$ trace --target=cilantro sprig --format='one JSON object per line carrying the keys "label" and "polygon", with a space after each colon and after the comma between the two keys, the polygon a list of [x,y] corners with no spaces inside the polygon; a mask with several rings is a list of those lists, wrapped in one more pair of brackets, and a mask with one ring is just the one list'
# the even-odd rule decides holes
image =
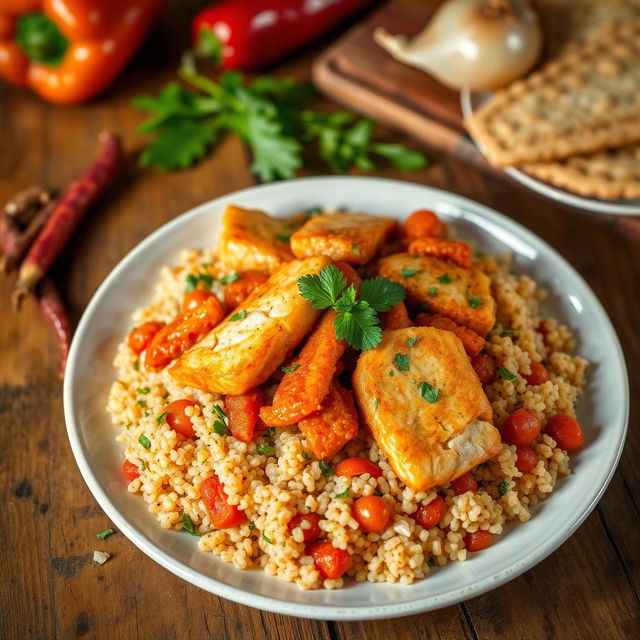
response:
{"label": "cilantro sprig", "polygon": [[400,284],[381,277],[364,280],[361,287],[359,300],[354,284],[347,287],[346,278],[340,269],[332,264],[324,268],[317,274],[308,274],[298,279],[298,289],[302,297],[309,301],[315,309],[324,309],[331,308],[338,313],[333,323],[337,339],[345,339],[350,346],[357,350],[370,350],[380,345],[382,334],[377,313],[387,311],[405,298],[405,290]]}

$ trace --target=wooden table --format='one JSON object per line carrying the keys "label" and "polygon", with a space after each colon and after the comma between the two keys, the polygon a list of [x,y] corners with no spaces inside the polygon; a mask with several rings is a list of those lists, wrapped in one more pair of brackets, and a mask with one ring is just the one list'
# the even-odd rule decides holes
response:
{"label": "wooden table", "polygon": [[[557,551],[533,569],[497,590],[459,605],[431,613],[388,621],[341,623],[302,620],[246,608],[201,591],[169,573],[140,552],[120,533],[97,546],[94,534],[110,524],[86,488],[71,454],[64,429],[57,345],[31,300],[19,315],[10,311],[11,282],[0,281],[0,386],[2,507],[0,525],[0,636],[11,638],[178,638],[329,640],[465,638],[572,638],[625,639],[640,636],[640,423],[637,401],[632,407],[630,430],[621,463],[603,499],[581,528]],[[22,91],[0,86],[0,202],[29,183],[60,185],[84,167],[94,152],[96,134],[105,127],[121,133],[132,156],[143,140],[135,132],[141,116],[129,105],[131,97],[161,87],[171,76],[184,43],[174,34],[185,33],[190,3],[174,3],[149,42],[117,83],[101,99],[85,107],[59,108],[44,103]],[[640,397],[640,339],[640,244],[630,236],[613,232],[605,222],[538,198],[512,183],[491,178],[452,159],[434,156],[428,169],[408,176],[381,169],[377,174],[440,187],[492,206],[533,230],[556,248],[582,273],[606,307],[621,339],[630,369],[632,398]],[[52,273],[76,322],[97,286],[124,255],[154,229],[190,207],[255,182],[247,170],[247,153],[236,139],[229,138],[197,169],[166,175],[138,168],[133,160],[113,193],[83,223]],[[310,62],[322,47],[315,47],[275,71],[308,78]],[[106,547],[113,557],[101,568],[90,560],[93,549]],[[380,131],[382,138],[400,139],[391,132]]]}

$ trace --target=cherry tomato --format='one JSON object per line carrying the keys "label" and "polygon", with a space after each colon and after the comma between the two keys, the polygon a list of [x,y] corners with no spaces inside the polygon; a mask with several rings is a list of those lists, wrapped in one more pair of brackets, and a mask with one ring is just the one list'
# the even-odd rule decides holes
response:
{"label": "cherry tomato", "polygon": [[529,472],[535,468],[538,462],[538,455],[530,446],[526,446],[522,447],[517,447],[516,452],[516,466],[520,472]]}
{"label": "cherry tomato", "polygon": [[225,303],[230,310],[235,308],[241,304],[257,287],[268,280],[269,276],[259,271],[250,270],[239,273],[240,278],[227,284],[225,288]]}
{"label": "cherry tomato", "polygon": [[134,463],[127,459],[125,459],[122,467],[123,473],[127,480],[130,482],[139,477],[140,475],[140,470],[138,466]]}
{"label": "cherry tomato", "polygon": [[533,385],[538,385],[542,384],[547,381],[550,380],[550,376],[549,372],[545,366],[539,363],[531,363],[530,367],[532,373],[528,374],[521,373],[521,376],[527,380],[528,384]]}
{"label": "cherry tomato", "polygon": [[465,535],[464,542],[466,549],[471,552],[479,551],[490,547],[493,543],[493,537],[491,533],[485,530],[480,530],[476,532],[470,532]]}
{"label": "cherry tomato", "polygon": [[129,335],[128,341],[131,348],[136,354],[140,354],[147,346],[156,334],[164,325],[164,323],[152,321],[148,321],[133,329]]}
{"label": "cherry tomato", "polygon": [[481,353],[471,358],[471,364],[479,379],[482,385],[485,386],[493,382],[497,368],[494,358],[488,354],[484,353]]}
{"label": "cherry tomato", "polygon": [[216,475],[212,475],[200,483],[200,494],[203,502],[208,512],[212,525],[217,528],[229,528],[240,524],[245,518],[244,511],[240,510],[237,506],[228,504],[228,497],[224,490],[224,486]]}
{"label": "cherry tomato", "polygon": [[404,234],[406,238],[413,238],[427,237],[442,238],[446,236],[447,227],[433,211],[427,210],[417,210],[410,215],[405,222],[404,227]]}
{"label": "cherry tomato", "polygon": [[182,306],[182,311],[189,311],[197,308],[206,300],[214,295],[212,292],[204,289],[195,289],[184,295]]}
{"label": "cherry tomato", "polygon": [[438,496],[426,505],[421,504],[413,516],[416,523],[425,529],[430,529],[438,525],[444,516],[447,510],[447,504],[441,496]]}
{"label": "cherry tomato", "polygon": [[359,457],[352,457],[344,459],[337,464],[335,471],[338,476],[357,476],[369,473],[372,477],[377,478],[382,475],[380,468],[374,463],[367,459]]}
{"label": "cherry tomato", "polygon": [[564,414],[557,414],[549,419],[545,430],[548,435],[552,437],[560,448],[570,451],[579,448],[584,444],[584,434],[578,422],[571,416]]}
{"label": "cherry tomato", "polygon": [[372,495],[358,498],[353,505],[353,515],[360,525],[361,530],[367,532],[379,532],[385,529],[392,515],[392,510],[388,503],[382,498],[378,496]]}
{"label": "cherry tomato", "polygon": [[261,389],[257,387],[237,396],[226,395],[225,400],[225,410],[230,431],[234,437],[244,442],[250,442],[253,437],[255,428],[259,420],[259,413],[260,409],[263,405],[263,394]]}
{"label": "cherry tomato", "polygon": [[175,431],[181,435],[188,438],[195,438],[195,432],[190,417],[186,415],[185,410],[188,407],[194,407],[196,403],[187,399],[180,399],[171,403],[166,407],[165,411],[167,411],[166,420],[167,424]]}
{"label": "cherry tomato", "polygon": [[309,547],[308,552],[313,558],[315,566],[323,578],[335,579],[341,577],[352,565],[352,559],[351,555],[348,551],[334,547],[329,541],[322,541],[315,543]]}
{"label": "cherry tomato", "polygon": [[523,446],[529,445],[536,437],[539,433],[541,429],[541,424],[537,414],[534,410],[522,409],[518,409],[506,418],[501,428],[501,432],[503,441],[510,445]]}
{"label": "cherry tomato", "polygon": [[[292,518],[288,525],[289,531],[293,531],[296,527],[300,527],[303,534],[304,543],[315,541],[322,535],[322,531],[319,526],[321,516],[316,513],[310,513],[308,514],[298,514]],[[302,523],[303,523],[307,523],[303,528]]]}
{"label": "cherry tomato", "polygon": [[451,482],[451,488],[456,495],[461,495],[469,491],[474,492],[478,490],[478,484],[475,478],[470,472],[466,472]]}

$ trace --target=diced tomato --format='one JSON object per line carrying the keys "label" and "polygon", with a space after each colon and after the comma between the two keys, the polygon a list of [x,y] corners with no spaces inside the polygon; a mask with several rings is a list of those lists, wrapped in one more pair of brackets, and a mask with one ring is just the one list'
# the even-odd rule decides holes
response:
{"label": "diced tomato", "polygon": [[536,437],[539,433],[541,429],[541,423],[536,411],[527,409],[518,409],[506,418],[501,428],[501,432],[503,441],[510,445],[523,446],[529,445]]}
{"label": "diced tomato", "polygon": [[432,211],[428,210],[417,210],[410,215],[405,222],[403,231],[406,238],[413,239],[423,237],[428,237],[441,238],[445,237],[447,230],[446,224]]}
{"label": "diced tomato", "polygon": [[336,474],[339,476],[357,476],[369,473],[372,477],[377,478],[382,475],[380,468],[373,462],[367,459],[359,457],[352,457],[350,458],[346,458],[339,462],[336,467]]}
{"label": "diced tomato", "polygon": [[321,516],[316,513],[311,513],[307,514],[298,514],[292,518],[288,525],[289,531],[293,531],[296,527],[300,527],[303,534],[303,538],[305,543],[311,542],[317,540],[322,535],[322,531],[319,526]]}
{"label": "diced tomato", "polygon": [[465,535],[464,541],[465,547],[468,551],[473,552],[479,551],[490,547],[493,543],[493,537],[491,533],[485,530],[480,530],[476,532],[470,532]]}
{"label": "diced tomato", "polygon": [[127,480],[130,482],[139,477],[140,475],[140,470],[138,466],[134,463],[127,459],[125,459],[122,467],[123,473]]}
{"label": "diced tomato", "polygon": [[341,577],[352,565],[352,559],[351,555],[348,551],[334,547],[329,541],[322,541],[315,543],[309,547],[308,552],[313,558],[315,566],[323,578],[334,579]]}
{"label": "diced tomato", "polygon": [[425,529],[430,529],[438,525],[446,513],[447,509],[446,501],[440,496],[438,496],[426,505],[420,504],[413,517],[416,523]]}
{"label": "diced tomato", "polygon": [[263,393],[261,388],[257,387],[237,396],[226,395],[225,400],[225,411],[227,416],[228,426],[233,436],[238,439],[244,442],[250,442],[254,435],[254,431],[259,419],[259,413],[260,409],[263,405]]}
{"label": "diced tomato", "polygon": [[213,475],[201,482],[199,490],[202,500],[208,512],[212,525],[217,528],[229,528],[240,524],[245,518],[245,513],[236,506],[228,504],[228,497],[224,490],[224,486],[216,475]]}
{"label": "diced tomato", "polygon": [[183,299],[182,308],[183,311],[190,311],[200,306],[206,300],[214,295],[212,292],[204,289],[194,289],[194,290],[186,294]]}
{"label": "diced tomato", "polygon": [[520,472],[529,472],[535,468],[538,463],[538,454],[530,446],[526,446],[522,447],[517,447],[516,452],[516,466]]}
{"label": "diced tomato", "polygon": [[358,498],[353,505],[353,515],[360,525],[361,530],[367,532],[380,532],[384,530],[389,522],[392,514],[392,510],[388,503],[382,498],[378,496],[372,495]]}
{"label": "diced tomato", "polygon": [[539,363],[531,363],[530,367],[532,373],[528,374],[521,373],[520,375],[527,380],[528,384],[533,385],[539,385],[544,383],[550,380],[550,375],[548,370],[543,364]]}
{"label": "diced tomato", "polygon": [[196,406],[196,403],[187,399],[181,399],[173,402],[168,405],[165,410],[167,413],[165,418],[168,425],[175,431],[184,437],[191,438],[195,438],[195,432],[190,417],[185,414],[185,408]]}
{"label": "diced tomato", "polygon": [[478,484],[475,478],[470,472],[467,472],[451,482],[451,488],[456,495],[461,495],[469,491],[474,492],[478,490]]}
{"label": "diced tomato", "polygon": [[148,321],[135,328],[130,332],[128,340],[129,345],[136,354],[140,354],[145,349],[156,334],[164,325],[164,323],[152,321]]}
{"label": "diced tomato", "polygon": [[497,368],[494,358],[488,354],[484,353],[481,353],[471,358],[471,364],[482,385],[485,386],[493,382]]}
{"label": "diced tomato", "polygon": [[549,419],[545,430],[548,435],[552,437],[560,448],[570,451],[581,447],[584,443],[585,438],[582,430],[578,422],[571,416],[564,414],[557,414]]}
{"label": "diced tomato", "polygon": [[257,287],[268,280],[269,276],[259,271],[251,270],[240,272],[240,278],[228,283],[225,288],[225,302],[230,311],[234,309],[247,299]]}

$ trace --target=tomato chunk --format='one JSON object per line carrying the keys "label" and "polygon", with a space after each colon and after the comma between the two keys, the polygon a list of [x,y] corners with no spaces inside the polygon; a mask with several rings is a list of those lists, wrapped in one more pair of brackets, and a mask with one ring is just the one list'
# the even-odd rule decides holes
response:
{"label": "tomato chunk", "polygon": [[334,547],[329,541],[321,541],[313,544],[307,551],[313,558],[315,566],[323,578],[334,579],[341,577],[352,565],[352,559],[351,555],[348,551]]}
{"label": "tomato chunk", "polygon": [[208,512],[212,525],[217,528],[229,528],[240,524],[245,518],[244,511],[240,510],[237,506],[228,504],[228,497],[224,490],[224,486],[216,475],[213,475],[201,482],[199,490],[202,500]]}
{"label": "tomato chunk", "polygon": [[392,515],[392,510],[388,503],[382,498],[378,496],[372,495],[358,498],[354,503],[353,508],[353,515],[360,525],[361,530],[367,532],[380,532],[385,529]]}
{"label": "tomato chunk", "polygon": [[476,532],[470,532],[465,535],[464,542],[466,549],[471,552],[479,551],[490,547],[493,543],[493,537],[491,533],[485,530],[480,530]]}
{"label": "tomato chunk", "polygon": [[501,428],[501,432],[503,441],[510,445],[523,446],[529,445],[536,437],[539,433],[541,429],[541,423],[536,411],[525,409],[518,409],[506,418]]}
{"label": "tomato chunk", "polygon": [[152,339],[164,325],[164,323],[152,321],[148,321],[135,328],[130,332],[128,340],[129,345],[136,354],[140,354],[148,345]]}
{"label": "tomato chunk", "polygon": [[373,462],[367,459],[359,457],[352,457],[350,458],[346,458],[339,462],[336,467],[336,474],[339,476],[357,476],[369,473],[372,477],[377,478],[382,475],[380,468]]}
{"label": "tomato chunk", "polygon": [[260,409],[263,405],[263,391],[259,388],[255,388],[237,396],[226,395],[225,400],[225,411],[227,416],[228,426],[233,436],[238,439],[244,442],[250,442],[254,435],[254,431],[259,419],[259,413]]}
{"label": "tomato chunk", "polygon": [[130,482],[139,477],[140,475],[140,470],[138,466],[134,463],[127,459],[125,459],[122,467],[123,473],[127,480]]}
{"label": "tomato chunk", "polygon": [[471,358],[471,364],[482,385],[485,386],[493,382],[497,368],[494,358],[490,355],[485,353],[481,353]]}
{"label": "tomato chunk", "polygon": [[447,504],[441,496],[438,496],[426,505],[420,504],[413,517],[416,523],[425,529],[430,529],[436,526],[440,523],[447,511]]}
{"label": "tomato chunk", "polygon": [[516,466],[520,472],[529,472],[536,467],[539,458],[537,453],[530,446],[526,446],[522,447],[517,447],[516,452]]}
{"label": "tomato chunk", "polygon": [[209,298],[214,295],[212,292],[204,289],[196,289],[184,295],[182,306],[182,311],[189,311],[197,308]]}
{"label": "tomato chunk", "polygon": [[292,518],[288,525],[289,531],[293,531],[296,527],[300,527],[303,534],[304,543],[315,541],[322,535],[322,531],[319,526],[321,516],[316,513],[310,513],[308,514],[298,514]]}
{"label": "tomato chunk", "polygon": [[259,271],[251,270],[239,273],[239,278],[227,284],[225,288],[225,303],[230,310],[234,309],[247,299],[257,287],[268,280],[269,276]]}
{"label": "tomato chunk", "polygon": [[180,399],[169,404],[166,408],[166,423],[175,431],[184,437],[191,438],[195,438],[195,432],[190,417],[185,414],[185,408],[196,406],[196,403],[187,399]]}
{"label": "tomato chunk", "polygon": [[570,451],[581,447],[584,443],[585,438],[582,430],[575,418],[565,414],[557,414],[549,419],[545,430],[548,435],[552,437],[560,448]]}
{"label": "tomato chunk", "polygon": [[450,486],[456,495],[460,495],[469,491],[474,492],[478,490],[478,484],[475,478],[470,472],[467,472],[451,482]]}
{"label": "tomato chunk", "polygon": [[533,385],[539,385],[550,380],[550,375],[548,370],[543,364],[539,363],[531,363],[530,367],[532,373],[528,374],[521,373],[520,375],[527,380],[528,384]]}
{"label": "tomato chunk", "polygon": [[425,237],[443,238],[446,234],[447,229],[446,225],[433,211],[427,210],[417,210],[410,215],[405,222],[403,232],[405,237],[409,239],[413,239]]}

